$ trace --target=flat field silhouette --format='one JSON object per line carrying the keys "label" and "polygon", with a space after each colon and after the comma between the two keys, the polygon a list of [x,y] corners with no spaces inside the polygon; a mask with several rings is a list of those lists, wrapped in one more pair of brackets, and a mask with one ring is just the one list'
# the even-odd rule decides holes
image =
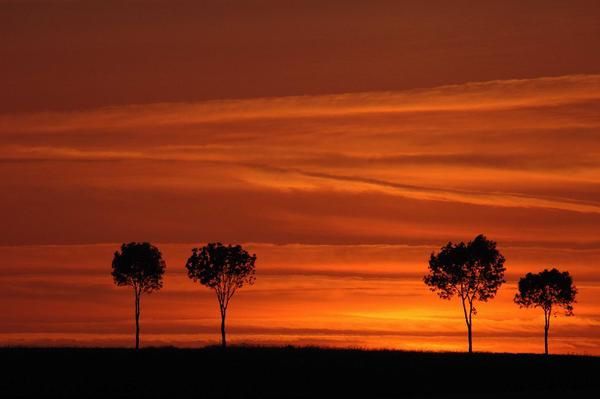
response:
{"label": "flat field silhouette", "polygon": [[0,356],[4,365],[0,378],[0,397],[127,398],[133,397],[262,398],[331,398],[335,397],[406,398],[440,397],[449,398],[475,398],[594,397],[600,390],[600,357],[560,355],[504,354],[478,353],[474,354],[375,350],[277,347],[234,347],[224,350],[215,346],[199,349],[147,348],[136,351],[128,349],[80,348],[1,348]]}

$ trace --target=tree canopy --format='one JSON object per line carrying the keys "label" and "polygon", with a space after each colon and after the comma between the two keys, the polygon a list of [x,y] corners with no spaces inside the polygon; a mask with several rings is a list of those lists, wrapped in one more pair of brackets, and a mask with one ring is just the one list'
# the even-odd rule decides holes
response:
{"label": "tree canopy", "polygon": [[219,293],[223,294],[225,298],[234,294],[236,290],[246,284],[253,284],[255,280],[255,265],[256,255],[251,255],[239,245],[224,245],[220,243],[210,243],[201,248],[192,248],[192,255],[188,260],[186,264],[188,275],[192,280],[214,289]]}
{"label": "tree canopy", "polygon": [[538,307],[550,311],[556,306],[563,308],[567,316],[573,315],[573,305],[577,291],[572,278],[569,272],[560,272],[556,267],[550,270],[546,269],[538,273],[528,273],[518,281],[518,292],[515,296],[515,302],[522,307]]}
{"label": "tree canopy", "polygon": [[112,274],[115,284],[119,286],[131,286],[137,289],[141,293],[148,293],[161,289],[163,284],[162,278],[165,271],[166,265],[158,248],[147,242],[132,242],[122,244],[121,250],[115,252],[112,264]]}
{"label": "tree canopy", "polygon": [[436,254],[432,253],[430,257],[429,266],[430,273],[424,277],[425,283],[443,299],[450,299],[456,295],[471,301],[478,300],[484,302],[494,297],[501,285],[505,282],[504,277],[505,269],[504,265],[505,259],[497,249],[494,241],[489,240],[483,235],[479,235],[467,244],[463,242],[454,245],[451,241]]}

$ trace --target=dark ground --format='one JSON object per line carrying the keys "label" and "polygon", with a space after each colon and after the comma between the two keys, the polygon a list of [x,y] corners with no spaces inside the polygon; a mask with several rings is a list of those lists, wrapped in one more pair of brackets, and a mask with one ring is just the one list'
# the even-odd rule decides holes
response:
{"label": "dark ground", "polygon": [[67,349],[1,348],[0,398],[25,397],[122,398],[126,397],[273,398],[359,397],[370,398],[434,397],[455,398],[554,398],[598,397],[600,390],[600,357],[499,354],[473,354],[346,350],[311,348],[290,348],[233,347],[224,352],[218,348],[188,349],[163,348],[143,349],[138,353],[127,349]]}

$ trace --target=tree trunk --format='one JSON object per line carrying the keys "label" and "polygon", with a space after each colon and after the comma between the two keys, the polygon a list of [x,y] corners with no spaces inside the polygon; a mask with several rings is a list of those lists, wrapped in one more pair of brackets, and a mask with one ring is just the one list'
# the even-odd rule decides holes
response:
{"label": "tree trunk", "polygon": [[139,336],[140,330],[139,326],[140,306],[140,294],[136,292],[135,305],[135,312],[136,332],[136,344],[135,349],[138,350],[139,348],[139,343],[140,341]]}
{"label": "tree trunk", "polygon": [[224,350],[226,347],[226,340],[225,323],[226,313],[224,309],[221,313],[221,336],[222,340],[221,345]]}
{"label": "tree trunk", "polygon": [[548,344],[548,335],[550,323],[551,311],[546,311],[546,309],[544,314],[545,316],[544,337],[544,341],[545,355],[549,355]]}
{"label": "tree trunk", "polygon": [[471,355],[472,351],[472,323],[469,323],[468,326],[468,351]]}
{"label": "tree trunk", "polygon": [[545,355],[548,355],[548,327],[545,327]]}
{"label": "tree trunk", "polygon": [[468,353],[472,353],[472,304],[469,300],[469,311],[467,312],[466,302],[466,297],[462,296],[461,295],[463,311],[466,325],[468,330]]}

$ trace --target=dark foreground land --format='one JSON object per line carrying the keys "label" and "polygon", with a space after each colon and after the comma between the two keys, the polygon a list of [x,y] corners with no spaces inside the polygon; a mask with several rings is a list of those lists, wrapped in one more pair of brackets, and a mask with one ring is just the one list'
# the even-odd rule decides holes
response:
{"label": "dark foreground land", "polygon": [[58,349],[8,348],[0,349],[2,368],[0,372],[0,398],[24,397],[115,398],[136,397],[197,398],[316,398],[353,397],[376,398],[432,397],[441,398],[556,398],[596,397],[600,391],[600,357],[493,354],[420,353],[416,352],[345,350],[310,348],[290,348],[233,347],[223,351],[218,348],[192,349],[158,348],[136,351],[124,349]]}

